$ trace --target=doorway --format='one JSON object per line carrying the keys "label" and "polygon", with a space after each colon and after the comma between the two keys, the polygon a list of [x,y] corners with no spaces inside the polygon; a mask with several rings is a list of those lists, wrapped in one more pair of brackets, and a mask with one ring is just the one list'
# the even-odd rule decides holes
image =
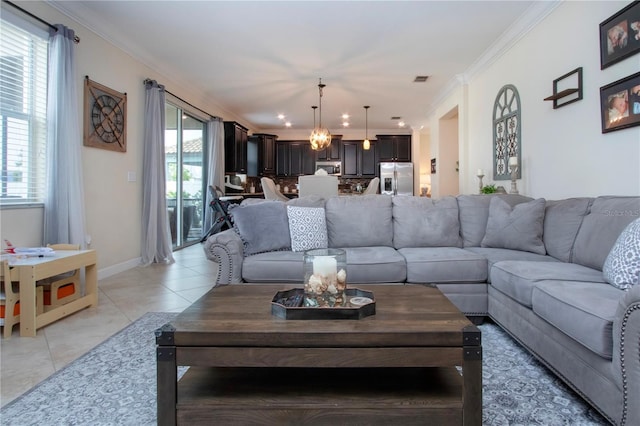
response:
{"label": "doorway", "polygon": [[167,102],[165,106],[165,154],[166,192],[167,212],[170,224],[172,243],[174,250],[199,242],[202,236],[204,187],[204,146],[203,141],[205,125],[203,121],[191,115],[179,107]]}

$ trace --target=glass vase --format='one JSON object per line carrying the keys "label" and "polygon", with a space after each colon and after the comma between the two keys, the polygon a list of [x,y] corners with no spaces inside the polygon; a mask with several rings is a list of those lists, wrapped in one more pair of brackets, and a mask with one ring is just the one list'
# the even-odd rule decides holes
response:
{"label": "glass vase", "polygon": [[304,251],[304,306],[309,307],[337,307],[346,305],[345,293],[347,277],[346,269],[347,271],[346,251],[339,249],[328,248],[326,249],[316,249]]}

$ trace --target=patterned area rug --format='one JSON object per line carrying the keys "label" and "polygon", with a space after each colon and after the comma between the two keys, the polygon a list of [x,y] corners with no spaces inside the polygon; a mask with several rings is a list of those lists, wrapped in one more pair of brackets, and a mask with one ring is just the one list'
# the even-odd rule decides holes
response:
{"label": "patterned area rug", "polygon": [[[176,314],[166,313],[148,313],[141,318],[4,407],[0,412],[0,424],[5,425],[138,425],[156,425],[156,387],[155,330],[173,319]],[[481,326],[484,352],[483,371],[483,425],[604,425],[608,424],[601,416],[543,366],[533,358],[498,327],[489,323]]]}

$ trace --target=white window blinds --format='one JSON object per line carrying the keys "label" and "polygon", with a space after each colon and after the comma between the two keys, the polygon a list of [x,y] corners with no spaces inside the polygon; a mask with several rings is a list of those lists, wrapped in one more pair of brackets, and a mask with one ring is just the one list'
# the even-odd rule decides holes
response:
{"label": "white window blinds", "polygon": [[46,111],[48,38],[43,30],[30,30],[29,24],[22,26],[14,25],[15,17],[10,22],[5,17],[12,17],[3,11],[2,21],[0,27],[0,131],[1,139],[0,152],[1,170],[0,205],[43,203],[46,191],[45,183],[46,167]]}

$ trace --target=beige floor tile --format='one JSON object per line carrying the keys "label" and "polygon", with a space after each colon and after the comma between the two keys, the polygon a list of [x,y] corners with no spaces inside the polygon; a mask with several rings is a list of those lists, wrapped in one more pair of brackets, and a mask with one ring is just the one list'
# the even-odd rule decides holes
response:
{"label": "beige floor tile", "polygon": [[180,312],[212,287],[215,278],[210,269],[213,263],[205,258],[200,243],[185,249],[175,252],[176,263],[171,265],[151,265],[147,267],[136,267],[99,281],[98,306],[85,309],[38,330],[35,338],[19,337],[19,326],[15,326],[12,339],[0,339],[0,404],[5,405],[58,370],[108,338],[147,312]]}

